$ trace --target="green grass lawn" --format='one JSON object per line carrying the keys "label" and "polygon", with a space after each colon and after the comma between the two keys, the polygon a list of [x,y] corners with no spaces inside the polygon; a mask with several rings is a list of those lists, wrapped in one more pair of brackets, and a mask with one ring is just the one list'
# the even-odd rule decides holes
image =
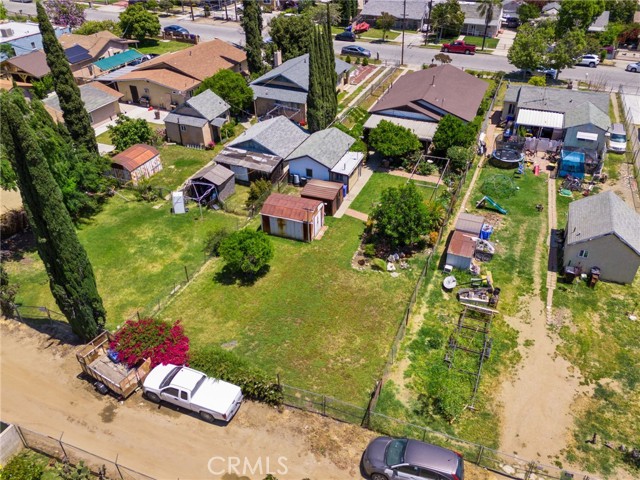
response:
{"label": "green grass lawn", "polygon": [[[96,136],[96,139],[98,143],[113,145],[113,142],[111,138],[111,134],[109,130],[108,130]],[[156,130],[160,129],[164,129],[164,124],[151,122],[147,122],[151,127],[152,129]]]}
{"label": "green grass lawn", "polygon": [[[350,208],[365,213],[370,214],[379,202],[383,190],[390,187],[400,187],[407,183],[407,178],[391,175],[387,173],[378,172],[374,172],[372,176],[360,193],[352,203]],[[418,189],[426,200],[430,199],[433,192],[432,188],[418,186]]]}
{"label": "green grass lawn", "polygon": [[173,40],[164,40],[147,38],[143,41],[138,43],[138,51],[144,54],[152,54],[161,55],[163,54],[182,50],[193,46],[192,44],[184,42],[180,42]]}
{"label": "green grass lawn", "polygon": [[620,176],[620,168],[622,164],[626,161],[625,155],[611,152],[608,152],[606,158],[604,168],[605,166],[605,172],[607,173],[609,181],[615,181],[619,180]]}
{"label": "green grass lawn", "polygon": [[402,272],[397,279],[385,273],[361,272],[352,268],[351,259],[358,246],[364,223],[349,217],[338,219],[327,217],[328,230],[321,240],[307,243],[272,237],[276,255],[271,262],[269,272],[250,286],[229,283],[219,276],[221,265],[218,261],[210,263],[198,278],[162,311],[162,317],[169,320],[182,319],[193,346],[237,341],[235,351],[272,373],[280,372],[284,383],[330,395],[355,404],[365,405],[376,380],[380,375],[386,356],[418,272],[418,267]]}
{"label": "green grass lawn", "polygon": [[[464,42],[468,44],[475,45],[479,48],[481,48],[483,41],[483,36],[464,36]],[[485,43],[485,49],[495,49],[498,43],[498,39],[496,38],[487,37]]]}
{"label": "green grass lawn", "polygon": [[[204,261],[203,245],[206,234],[217,226],[237,228],[241,218],[218,212],[205,211],[202,222],[197,208],[192,208],[186,215],[171,215],[169,202],[151,203],[125,200],[116,195],[109,200],[101,213],[78,229],[78,236],[87,251],[95,273],[99,290],[107,310],[109,328],[117,325],[140,309],[142,314],[149,313],[157,299],[168,296],[176,283],[185,280],[184,267],[192,274]],[[21,262],[6,262],[9,272],[21,287],[16,301],[20,304],[47,307],[58,310],[50,293],[44,267],[36,252],[31,252]],[[126,196],[133,198],[130,193],[125,192]]]}
{"label": "green grass lawn", "polygon": [[[179,186],[194,173],[211,161],[218,152],[215,150],[201,150],[191,149],[178,145],[168,145],[160,148],[160,152],[163,165],[163,170],[149,179],[149,183],[154,186],[164,188],[169,190],[177,188]],[[222,149],[222,146],[217,146],[218,150]]]}
{"label": "green grass lawn", "polygon": [[[382,39],[383,31],[379,29],[375,28],[371,28],[367,31],[357,35],[358,40],[365,40],[369,39],[378,40]],[[402,33],[397,31],[387,31],[386,34],[386,40],[389,41],[395,40]],[[344,27],[331,26],[332,34],[335,35],[344,31]]]}

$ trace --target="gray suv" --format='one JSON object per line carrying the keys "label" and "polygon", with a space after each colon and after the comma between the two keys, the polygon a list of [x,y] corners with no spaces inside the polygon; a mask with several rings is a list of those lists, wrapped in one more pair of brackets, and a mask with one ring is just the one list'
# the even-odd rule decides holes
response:
{"label": "gray suv", "polygon": [[398,479],[417,480],[464,480],[464,461],[461,455],[453,451],[440,447],[410,439],[395,439],[388,437],[378,437],[370,442],[363,455],[362,462],[363,469],[372,480],[394,480]]}

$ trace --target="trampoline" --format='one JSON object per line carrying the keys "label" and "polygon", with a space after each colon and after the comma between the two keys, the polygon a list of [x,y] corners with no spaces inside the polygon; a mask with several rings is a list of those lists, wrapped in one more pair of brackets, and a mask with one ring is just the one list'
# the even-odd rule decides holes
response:
{"label": "trampoline", "polygon": [[516,168],[520,163],[524,161],[524,152],[525,138],[512,135],[507,138],[503,135],[499,135],[496,139],[495,144],[495,148],[490,159],[490,163],[494,166],[505,169]]}

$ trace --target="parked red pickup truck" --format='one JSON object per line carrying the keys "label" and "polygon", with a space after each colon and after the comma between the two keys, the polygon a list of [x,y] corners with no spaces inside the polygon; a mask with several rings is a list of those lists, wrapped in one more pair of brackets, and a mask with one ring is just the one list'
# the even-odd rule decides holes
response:
{"label": "parked red pickup truck", "polygon": [[469,44],[465,44],[464,41],[456,41],[450,44],[443,44],[441,51],[445,52],[458,53],[463,53],[468,55],[475,54],[476,46]]}

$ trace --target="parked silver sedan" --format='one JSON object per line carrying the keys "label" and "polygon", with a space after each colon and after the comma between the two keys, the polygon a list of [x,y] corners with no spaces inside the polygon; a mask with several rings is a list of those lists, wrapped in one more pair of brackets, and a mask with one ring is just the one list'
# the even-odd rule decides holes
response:
{"label": "parked silver sedan", "polygon": [[627,71],[636,73],[640,72],[640,62],[635,62],[637,63],[632,63],[627,65],[625,69]]}

